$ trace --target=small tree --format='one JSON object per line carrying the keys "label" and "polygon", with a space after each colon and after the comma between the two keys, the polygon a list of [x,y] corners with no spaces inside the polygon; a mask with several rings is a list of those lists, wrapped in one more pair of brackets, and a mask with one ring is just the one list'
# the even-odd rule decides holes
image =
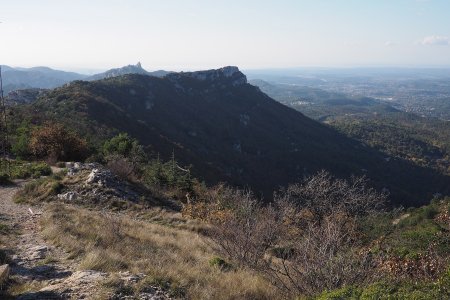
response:
{"label": "small tree", "polygon": [[144,180],[147,184],[151,185],[155,185],[165,187],[174,188],[186,191],[190,191],[192,189],[193,181],[191,177],[189,168],[187,169],[179,167],[174,155],[172,155],[172,159],[170,161],[164,162],[161,161],[158,154],[158,158],[151,161],[146,167],[144,171]]}
{"label": "small tree", "polygon": [[21,159],[29,157],[31,155],[30,150],[29,143],[30,145],[30,124],[23,124],[16,130],[16,134],[17,135],[13,136],[13,142],[11,146],[12,153],[18,158]]}

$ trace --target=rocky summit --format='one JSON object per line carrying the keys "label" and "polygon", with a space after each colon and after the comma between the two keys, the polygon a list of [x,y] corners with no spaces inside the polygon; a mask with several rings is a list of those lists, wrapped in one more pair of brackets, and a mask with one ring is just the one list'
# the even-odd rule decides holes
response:
{"label": "rocky summit", "polygon": [[247,83],[247,78],[237,67],[233,66],[227,66],[222,68],[203,71],[191,72],[187,72],[173,73],[166,76],[169,80],[174,81],[180,80],[187,77],[195,79],[212,85],[213,86],[217,85],[218,82],[222,82],[222,86],[226,87],[225,82],[234,86],[242,85]]}

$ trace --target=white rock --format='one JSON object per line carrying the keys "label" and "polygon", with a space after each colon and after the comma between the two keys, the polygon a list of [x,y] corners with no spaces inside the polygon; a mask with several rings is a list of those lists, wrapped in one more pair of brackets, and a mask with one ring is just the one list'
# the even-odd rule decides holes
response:
{"label": "white rock", "polygon": [[58,194],[57,197],[62,200],[68,201],[72,201],[77,199],[78,195],[74,192],[69,192],[62,194]]}

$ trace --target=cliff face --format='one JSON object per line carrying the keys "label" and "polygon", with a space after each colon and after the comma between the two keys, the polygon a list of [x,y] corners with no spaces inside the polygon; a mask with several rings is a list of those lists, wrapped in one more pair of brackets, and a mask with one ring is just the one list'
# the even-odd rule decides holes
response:
{"label": "cliff face", "polygon": [[167,78],[172,81],[183,80],[183,78],[190,78],[202,81],[215,87],[220,84],[224,87],[230,84],[234,86],[242,85],[247,83],[247,78],[237,67],[233,66],[228,66],[219,69],[215,69],[203,71],[174,73],[167,75]]}

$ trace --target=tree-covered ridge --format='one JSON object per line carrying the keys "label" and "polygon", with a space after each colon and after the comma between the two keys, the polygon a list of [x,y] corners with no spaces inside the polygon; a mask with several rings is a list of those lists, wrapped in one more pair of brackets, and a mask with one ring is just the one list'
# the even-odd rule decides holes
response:
{"label": "tree-covered ridge", "polygon": [[[159,153],[164,160],[168,160],[173,152],[182,165],[194,165],[193,174],[209,183],[224,181],[237,186],[249,186],[257,193],[267,199],[271,199],[273,190],[287,182],[291,182],[325,168],[342,177],[366,174],[378,188],[387,188],[395,202],[409,204],[423,201],[439,191],[445,194],[449,179],[433,171],[410,164],[402,160],[385,161],[385,155],[343,135],[328,126],[323,125],[271,99],[254,86],[245,83],[245,76],[238,71],[227,77],[223,70],[200,73],[178,73],[161,78],[133,74],[92,82],[77,81],[48,93],[32,104],[13,110],[22,118],[39,123],[48,119],[62,123],[79,133],[94,149],[100,147],[105,140],[120,132],[125,132],[139,141],[147,152],[155,156]],[[420,181],[424,184],[411,184]]]}
{"label": "tree-covered ridge", "polygon": [[360,118],[356,117],[346,117],[336,118],[328,122],[331,125],[351,137],[361,141],[370,146],[380,150],[391,157],[401,158],[412,162],[418,165],[435,169],[445,174],[449,174],[450,170],[450,123],[448,122],[435,119],[418,117],[411,114],[399,113]]}

